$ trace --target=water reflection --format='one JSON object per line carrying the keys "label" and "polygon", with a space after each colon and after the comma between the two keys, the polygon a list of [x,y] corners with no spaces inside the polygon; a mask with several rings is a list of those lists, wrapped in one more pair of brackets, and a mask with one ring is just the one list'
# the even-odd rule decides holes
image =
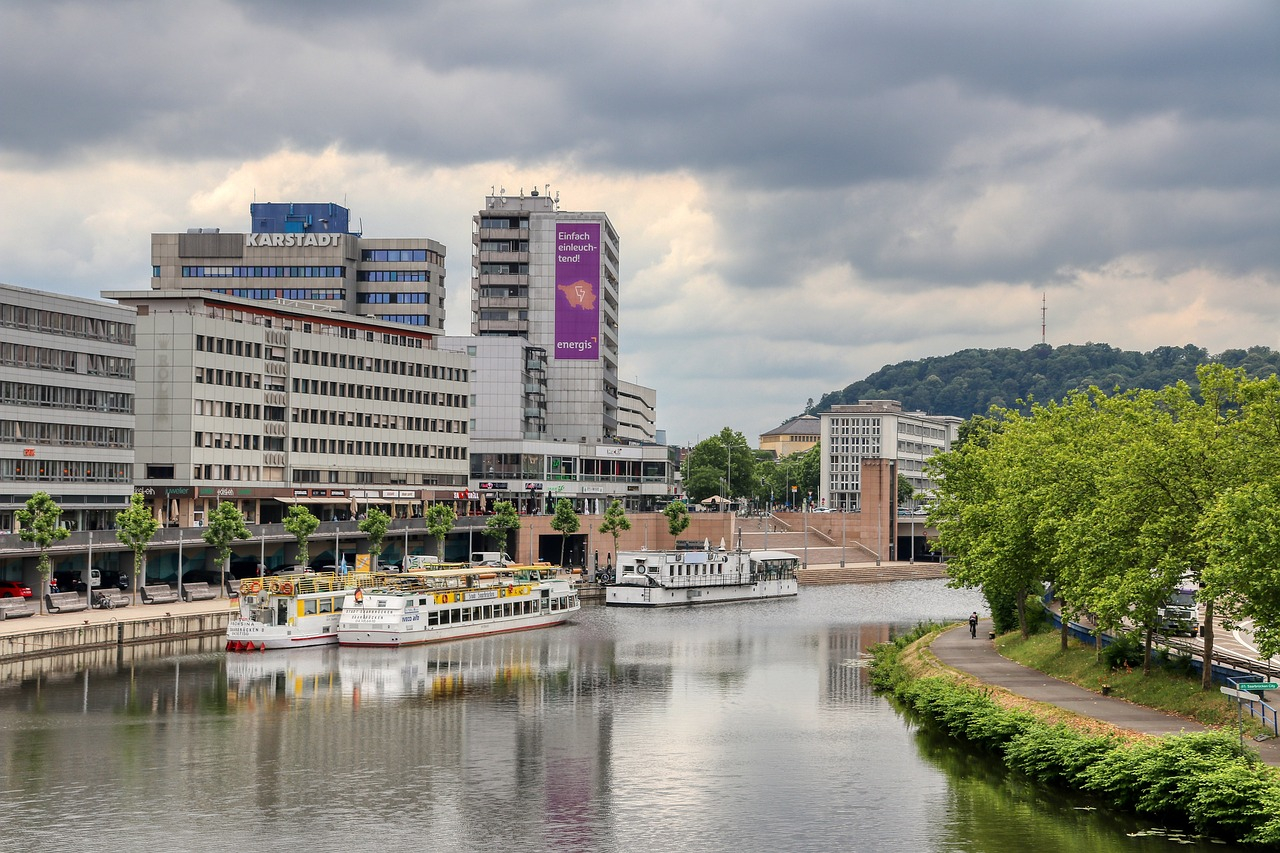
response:
{"label": "water reflection", "polygon": [[637,851],[1021,850],[1036,850],[1173,849],[1165,839],[1128,840],[1123,823],[1061,805],[1011,783],[992,767],[916,730],[868,686],[864,652],[896,629],[924,619],[961,618],[981,602],[936,583],[808,589],[796,600],[654,614],[587,606],[572,625],[549,630],[400,650],[330,648],[233,655],[200,651],[32,680],[0,690],[0,785],[16,849],[294,850],[298,846],[351,851],[491,849]]}

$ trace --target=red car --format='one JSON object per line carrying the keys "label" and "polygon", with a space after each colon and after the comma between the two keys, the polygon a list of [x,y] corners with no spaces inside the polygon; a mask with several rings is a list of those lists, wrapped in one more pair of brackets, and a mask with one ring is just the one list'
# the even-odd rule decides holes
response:
{"label": "red car", "polygon": [[17,581],[7,580],[0,580],[0,598],[19,597],[29,598],[32,594],[32,590],[28,587]]}

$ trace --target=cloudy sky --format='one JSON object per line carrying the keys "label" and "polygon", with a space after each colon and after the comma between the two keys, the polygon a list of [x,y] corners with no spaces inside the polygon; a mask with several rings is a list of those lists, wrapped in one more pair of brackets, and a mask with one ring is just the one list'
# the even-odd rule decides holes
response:
{"label": "cloudy sky", "polygon": [[955,2],[888,0],[501,0],[280,0],[273,2],[142,0],[0,0],[0,282],[86,296],[149,286],[149,234],[203,226],[244,232],[253,200],[344,202],[369,237],[428,236],[448,246],[447,332],[469,333],[470,218],[495,187],[558,192],[564,210],[606,210],[622,238],[622,377],[658,388],[661,426],[673,442],[693,442],[730,425],[753,441],[815,399],[890,363],[972,348],[1025,347],[1041,342],[1042,299],[1046,300],[1049,344],[1100,342],[1135,350],[1190,343],[1218,351],[1280,340],[1280,4],[1259,2]]}

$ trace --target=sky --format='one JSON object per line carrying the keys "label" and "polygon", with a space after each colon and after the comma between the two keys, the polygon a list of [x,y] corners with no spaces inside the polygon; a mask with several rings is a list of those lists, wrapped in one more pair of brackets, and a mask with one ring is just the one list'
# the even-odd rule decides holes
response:
{"label": "sky", "polygon": [[202,227],[247,232],[251,202],[340,202],[367,237],[428,237],[446,244],[446,333],[470,334],[471,218],[495,190],[558,193],[562,210],[607,212],[621,238],[620,377],[658,390],[658,426],[672,443],[694,443],[730,426],[752,442],[823,396],[892,363],[972,349],[1103,342],[1129,351],[1195,344],[1212,352],[1280,342],[1280,5],[1268,0],[1079,2],[847,0],[447,0],[203,0],[0,0],[0,282],[79,296],[150,287],[150,235]]}

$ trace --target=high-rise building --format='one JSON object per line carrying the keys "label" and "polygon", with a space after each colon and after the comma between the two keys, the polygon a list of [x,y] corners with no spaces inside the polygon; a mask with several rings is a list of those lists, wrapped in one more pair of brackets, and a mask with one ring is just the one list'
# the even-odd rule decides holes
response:
{"label": "high-rise building", "polygon": [[252,300],[318,304],[329,309],[380,320],[416,326],[435,334],[443,334],[445,313],[445,246],[428,238],[368,238],[350,228],[350,211],[334,203],[253,203],[251,207],[251,230],[245,233],[224,233],[218,228],[192,228],[185,233],[152,235],[152,289],[165,291],[198,289]]}
{"label": "high-rise building", "polygon": [[529,196],[487,196],[484,209],[473,217],[472,334],[481,337],[519,337],[547,353],[545,435],[546,439],[579,442],[611,440],[619,436],[619,237],[604,212],[571,212],[558,210],[558,200],[534,190]]}

